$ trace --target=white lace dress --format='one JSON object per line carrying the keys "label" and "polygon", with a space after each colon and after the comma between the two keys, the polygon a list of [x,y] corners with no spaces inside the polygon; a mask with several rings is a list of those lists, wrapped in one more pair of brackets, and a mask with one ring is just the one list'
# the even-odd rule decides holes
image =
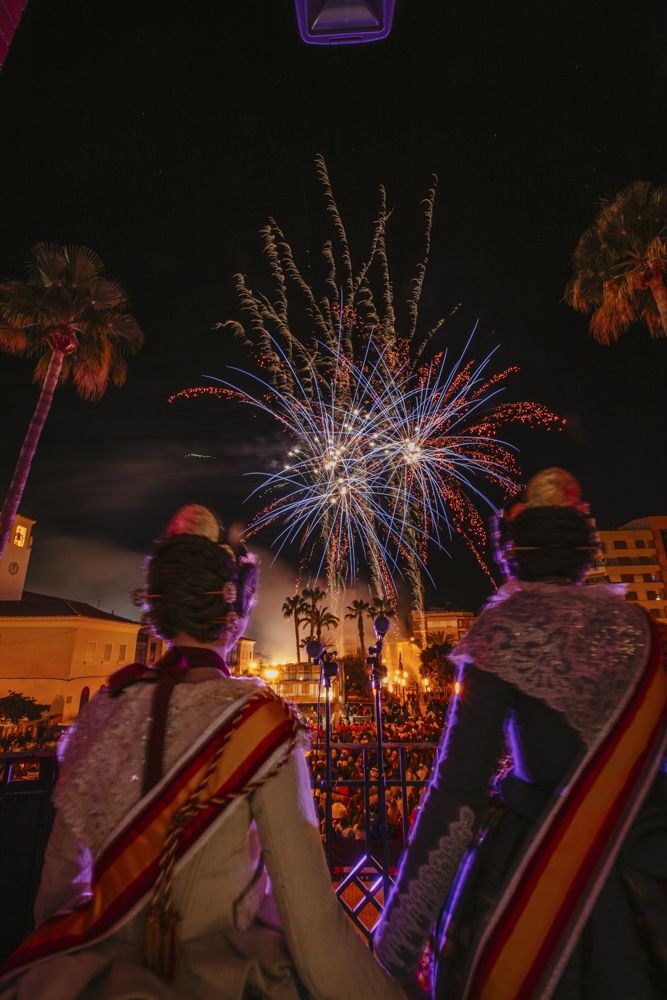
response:
{"label": "white lace dress", "polygon": [[[294,1000],[305,996],[315,1000],[395,1000],[404,997],[401,988],[379,968],[345,916],[331,888],[322,849],[303,749],[297,748],[283,768],[250,796],[238,801],[207,842],[176,874],[173,894],[182,919],[179,929],[180,975],[168,984],[145,968],[141,958],[144,924],[144,910],[100,944],[73,954],[56,957],[30,969],[0,1000],[223,1000]],[[77,904],[89,893],[91,866],[104,842],[139,798],[153,686],[136,685],[113,700],[102,690],[85,708],[60,751],[63,773],[53,798],[58,811],[46,855],[36,906],[37,925],[61,908]],[[164,758],[165,771],[176,762],[202,730],[236,703],[241,706],[261,681],[227,678],[176,686],[169,709]]]}

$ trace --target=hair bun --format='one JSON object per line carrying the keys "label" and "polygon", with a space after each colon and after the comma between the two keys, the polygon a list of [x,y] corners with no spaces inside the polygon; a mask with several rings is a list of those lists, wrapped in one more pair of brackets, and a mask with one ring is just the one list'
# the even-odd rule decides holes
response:
{"label": "hair bun", "polygon": [[221,530],[221,525],[214,513],[207,508],[198,504],[190,504],[180,508],[174,515],[168,525],[163,537],[168,538],[177,535],[198,535],[206,538],[215,543],[220,542]]}

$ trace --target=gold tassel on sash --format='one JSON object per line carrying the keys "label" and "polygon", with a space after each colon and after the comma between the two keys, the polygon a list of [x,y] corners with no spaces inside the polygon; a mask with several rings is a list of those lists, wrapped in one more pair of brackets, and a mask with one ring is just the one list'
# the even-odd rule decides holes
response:
{"label": "gold tassel on sash", "polygon": [[145,965],[151,970],[166,980],[170,981],[174,979],[178,972],[178,925],[180,921],[180,916],[172,904],[168,908],[162,905],[153,903],[149,909],[146,919],[144,937],[143,956]]}
{"label": "gold tassel on sash", "polygon": [[143,957],[146,966],[164,979],[170,981],[174,979],[178,973],[178,925],[182,919],[174,904],[172,897],[172,884],[177,850],[182,831],[197,811],[202,791],[202,785],[197,792],[177,814],[173,815],[159,860],[160,871],[156,880],[151,903],[147,913],[144,934]]}

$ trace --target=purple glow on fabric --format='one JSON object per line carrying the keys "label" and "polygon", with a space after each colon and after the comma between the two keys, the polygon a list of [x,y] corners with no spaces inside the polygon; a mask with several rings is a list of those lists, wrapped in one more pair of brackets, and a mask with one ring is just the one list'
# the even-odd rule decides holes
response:
{"label": "purple glow on fabric", "polygon": [[0,0],[0,67],[3,65],[15,32],[27,3],[27,0]]}
{"label": "purple glow on fabric", "polygon": [[457,907],[458,902],[470,871],[478,853],[476,848],[471,848],[465,855],[460,864],[445,906],[445,915],[443,920],[439,938],[439,951],[442,951],[442,945],[446,937],[448,928]]}
{"label": "purple glow on fabric", "polygon": [[524,756],[521,751],[521,743],[516,718],[514,712],[512,712],[505,726],[505,735],[509,746],[512,763],[512,768],[516,776],[522,780],[531,783],[531,777],[522,765],[524,761]]}
{"label": "purple glow on fabric", "polygon": [[295,0],[296,15],[301,39],[307,44],[325,45],[352,44],[382,40],[390,34],[393,23],[395,0]]}

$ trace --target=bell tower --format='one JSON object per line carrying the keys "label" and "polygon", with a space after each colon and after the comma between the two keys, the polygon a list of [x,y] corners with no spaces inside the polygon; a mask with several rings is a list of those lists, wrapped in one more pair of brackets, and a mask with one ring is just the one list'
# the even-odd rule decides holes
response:
{"label": "bell tower", "polygon": [[8,542],[0,562],[0,600],[7,601],[21,601],[23,593],[32,544],[32,531],[35,521],[18,513],[14,520]]}

